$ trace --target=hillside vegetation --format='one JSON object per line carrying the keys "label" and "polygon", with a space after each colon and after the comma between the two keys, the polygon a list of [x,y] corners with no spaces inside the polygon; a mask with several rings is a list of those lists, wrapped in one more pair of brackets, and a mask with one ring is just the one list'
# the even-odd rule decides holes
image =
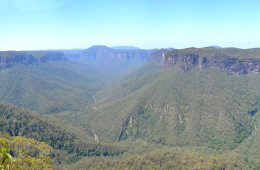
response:
{"label": "hillside vegetation", "polygon": [[142,153],[144,154],[134,154],[120,157],[108,157],[90,158],[88,157],[84,158],[77,163],[71,165],[67,165],[63,167],[64,170],[75,169],[79,169],[104,170],[113,169],[118,170],[125,169],[136,170],[134,169],[146,170],[179,169],[188,170],[211,169],[220,170],[224,169],[229,170],[237,170],[246,169],[246,165],[244,161],[241,156],[235,153],[223,154],[206,154],[195,151],[190,148],[173,148],[175,149],[158,150]]}
{"label": "hillside vegetation", "polygon": [[[27,138],[33,138],[39,141],[44,142],[49,145],[54,149],[55,149],[51,157],[56,164],[63,162],[74,162],[78,160],[84,156],[117,155],[122,152],[122,149],[118,148],[115,146],[107,144],[98,143],[78,129],[70,126],[65,126],[61,124],[56,120],[44,115],[18,107],[12,105],[0,104],[0,130],[2,133],[6,133],[12,136],[24,136]],[[66,152],[60,152],[59,150],[64,151]]]}
{"label": "hillside vegetation", "polygon": [[[260,111],[260,91],[258,87],[260,83],[259,64],[259,49],[252,49],[244,50],[231,48],[217,49],[208,47],[199,49],[193,48],[180,50],[172,49],[168,50],[162,49],[152,54],[146,63],[125,72],[109,72],[69,60],[62,55],[64,59],[55,61],[50,58],[44,62],[36,62],[32,64],[21,62],[14,62],[12,66],[2,69],[0,73],[0,101],[15,105],[0,104],[0,130],[5,137],[14,139],[17,135],[43,142],[53,148],[49,155],[50,162],[52,169],[192,169],[259,169],[260,165],[259,143]],[[89,49],[93,58],[96,51],[101,50],[105,47],[100,46]],[[51,53],[33,53],[29,53],[38,59]],[[122,60],[114,56],[113,61]],[[104,60],[101,64],[112,63]],[[120,74],[124,76],[116,78]],[[14,54],[18,56],[23,53]]]}
{"label": "hillside vegetation", "polygon": [[[260,74],[252,73],[236,76],[229,76],[223,71],[219,71],[213,67],[207,67],[203,69],[195,68],[187,70],[183,70],[176,66],[167,71],[161,68],[165,65],[143,75],[140,73],[148,65],[144,65],[138,69],[141,76],[136,76],[134,71],[122,79],[126,79],[122,83],[116,84],[97,93],[97,103],[95,103],[97,109],[81,117],[87,127],[91,127],[90,131],[94,133],[98,136],[100,141],[108,142],[123,141],[131,141],[142,140],[151,143],[172,146],[194,147],[203,146],[217,150],[226,150],[235,151],[242,154],[250,168],[255,169],[259,166],[257,152],[258,131],[260,90],[257,86],[260,82]],[[158,61],[163,60],[163,52],[157,57]],[[233,50],[224,49],[230,54]],[[234,50],[232,54],[239,56],[241,54],[235,54]],[[164,51],[165,56],[167,52]]]}
{"label": "hillside vegetation", "polygon": [[[14,104],[31,110],[35,110],[45,114],[58,113],[64,111],[75,111],[84,110],[88,104],[93,102],[92,94],[97,91],[105,87],[107,81],[113,78],[115,74],[107,72],[106,73],[96,68],[81,64],[68,60],[64,60],[60,61],[47,61],[44,63],[36,63],[29,65],[22,63],[15,63],[12,67],[0,72],[0,101],[5,103]],[[19,59],[23,53],[16,52],[13,58]],[[42,53],[31,52],[36,56]],[[0,53],[3,57],[3,51]]]}
{"label": "hillside vegetation", "polygon": [[[246,76],[234,77],[229,77],[213,69],[209,69],[204,71],[198,70],[194,70],[183,73],[177,70],[173,70],[161,73],[153,73],[146,75],[134,83],[126,86],[122,82],[123,90],[118,90],[118,95],[112,91],[113,95],[120,98],[109,98],[95,110],[91,121],[95,130],[105,131],[105,134],[99,135],[100,139],[109,140],[121,140],[126,138],[141,137],[154,142],[183,146],[188,145],[202,145],[206,144],[211,147],[218,148],[234,148],[255,129],[252,123],[252,116],[249,112],[255,109],[259,100],[259,89],[254,86],[259,83],[260,79],[258,74],[251,74]],[[124,96],[122,93],[129,94]],[[108,139],[106,133],[110,136]]]}
{"label": "hillside vegetation", "polygon": [[[53,149],[49,146],[43,142],[40,142],[34,139],[30,138],[30,139],[23,137],[18,136],[16,137],[11,137],[7,134],[3,134],[0,140],[4,142],[11,154],[13,162],[5,162],[11,165],[10,169],[15,170],[27,169],[48,170],[52,170],[50,163],[50,157],[49,159],[50,154]],[[3,159],[2,154],[1,155],[1,159]],[[2,146],[0,147],[4,147],[6,146]],[[3,143],[0,144],[3,145]]]}

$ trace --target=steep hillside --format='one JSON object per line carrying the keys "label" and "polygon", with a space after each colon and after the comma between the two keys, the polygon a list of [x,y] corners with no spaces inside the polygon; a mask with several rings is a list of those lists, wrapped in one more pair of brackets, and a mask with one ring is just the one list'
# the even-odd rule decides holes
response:
{"label": "steep hillside", "polygon": [[[109,98],[100,105],[97,104],[97,108],[89,121],[101,140],[109,140],[116,141],[125,140],[129,138],[141,138],[151,142],[167,144],[178,146],[197,145],[206,145],[218,149],[232,149],[236,147],[254,131],[254,124],[250,112],[259,100],[259,89],[254,85],[260,83],[260,76],[257,74],[250,74],[246,76],[232,77],[226,75],[213,69],[200,70],[198,69],[186,72],[182,72],[174,69],[173,70],[159,73],[151,73],[146,75],[137,81],[130,85],[126,85],[123,90],[119,90],[115,97],[121,94],[120,99]],[[121,95],[123,92],[127,92],[127,95]]]}
{"label": "steep hillside", "polygon": [[[0,52],[2,59],[5,58],[5,63],[0,63],[5,69],[0,71],[0,101],[3,102],[13,104],[33,110],[48,114],[52,113],[56,113],[67,110],[74,111],[84,110],[88,104],[94,102],[93,99],[92,94],[106,86],[106,81],[113,77],[113,74],[103,72],[98,69],[71,61],[66,58],[63,53],[57,52]],[[35,62],[29,62],[30,57],[35,59]],[[51,56],[45,60],[46,56]],[[57,60],[54,58],[59,58],[62,60]],[[27,59],[23,56],[29,56]],[[44,57],[41,56],[45,53]]]}
{"label": "steep hillside", "polygon": [[250,113],[253,114],[254,129],[255,129],[250,136],[241,143],[238,148],[235,149],[235,151],[241,154],[244,158],[248,164],[251,169],[259,169],[260,167],[260,154],[259,152],[260,148],[259,144],[260,138],[260,133],[259,129],[260,125],[260,113],[259,111],[260,107],[260,103],[258,102],[255,106]]}
{"label": "steep hillside", "polygon": [[84,50],[65,50],[63,51],[67,57],[76,61],[83,63],[103,69],[116,71],[120,71],[130,69],[143,64],[149,59],[151,53],[157,51],[156,49],[152,50],[134,49],[120,49],[110,48],[105,46],[97,45]]}
{"label": "steep hillside", "polygon": [[0,132],[9,134],[12,136],[24,136],[28,138],[33,138],[39,141],[44,142],[52,147],[56,150],[51,154],[52,161],[56,164],[63,162],[68,162],[66,163],[74,162],[78,160],[84,156],[117,155],[123,151],[119,148],[109,144],[99,143],[95,142],[93,138],[88,136],[80,130],[76,128],[69,126],[65,126],[61,124],[56,120],[48,116],[40,114],[36,112],[27,110],[13,105],[0,104]]}
{"label": "steep hillside", "polygon": [[[189,146],[194,147],[203,146],[217,150],[234,150],[243,156],[248,166],[254,169],[259,168],[258,143],[259,138],[258,131],[259,122],[258,117],[260,107],[259,103],[260,99],[260,91],[257,85],[260,84],[260,75],[256,71],[252,71],[251,67],[257,67],[258,63],[258,49],[250,49],[245,51],[238,49],[223,49],[205,48],[192,52],[190,51],[195,49],[175,50],[162,50],[152,57],[146,64],[136,69],[139,74],[131,73],[128,76],[121,78],[123,82],[112,86],[97,93],[97,102],[94,104],[96,109],[80,118],[98,136],[100,141],[133,141],[140,140],[156,144],[161,144],[171,146]],[[217,60],[225,62],[230,58],[237,57],[237,60],[242,61],[247,57],[251,57],[240,71],[247,70],[245,74],[239,74],[234,76],[235,71],[233,66],[229,65],[223,69],[219,69],[223,64]],[[147,66],[149,68],[156,63],[159,65],[152,71],[142,72]],[[200,57],[208,59],[203,67],[200,67]],[[226,54],[224,58],[211,57],[218,53],[220,56]],[[153,57],[158,61],[152,64]],[[248,54],[243,58],[244,53]]]}

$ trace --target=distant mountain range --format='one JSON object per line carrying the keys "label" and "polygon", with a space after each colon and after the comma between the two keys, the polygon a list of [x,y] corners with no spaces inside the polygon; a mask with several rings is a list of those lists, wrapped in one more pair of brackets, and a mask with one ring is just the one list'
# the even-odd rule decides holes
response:
{"label": "distant mountain range", "polygon": [[221,49],[223,47],[217,46],[210,46],[216,48],[217,49]]}
{"label": "distant mountain range", "polygon": [[136,50],[140,49],[140,48],[132,46],[117,46],[113,47],[110,47],[114,49],[128,50]]}
{"label": "distant mountain range", "polygon": [[143,64],[148,60],[150,56],[153,52],[157,51],[157,49],[147,50],[140,49],[135,47],[128,47],[128,45],[126,50],[125,47],[122,47],[110,48],[106,46],[96,45],[84,50],[63,50],[63,51],[67,57],[75,61],[100,68],[103,69],[115,71],[121,71],[125,70],[130,69]]}

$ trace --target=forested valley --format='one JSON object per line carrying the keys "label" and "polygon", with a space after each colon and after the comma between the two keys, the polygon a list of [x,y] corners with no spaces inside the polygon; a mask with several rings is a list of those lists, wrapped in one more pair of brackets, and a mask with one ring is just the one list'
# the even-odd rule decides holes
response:
{"label": "forested valley", "polygon": [[104,46],[94,46],[84,50],[34,51],[0,51],[0,140],[5,142],[13,159],[10,169],[53,169],[58,170],[75,169],[144,169],[227,169],[260,169],[260,129],[260,49],[216,48],[212,47],[179,49],[155,49],[151,50],[133,49],[114,49]]}

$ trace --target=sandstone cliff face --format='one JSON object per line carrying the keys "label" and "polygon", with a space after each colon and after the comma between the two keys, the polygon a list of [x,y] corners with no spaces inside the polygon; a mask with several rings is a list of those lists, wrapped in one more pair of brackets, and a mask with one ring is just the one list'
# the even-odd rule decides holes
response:
{"label": "sandstone cliff face", "polygon": [[[237,75],[251,73],[259,73],[260,69],[260,56],[256,54],[255,54],[254,58],[247,58],[247,56],[244,56],[244,58],[239,58],[234,55],[226,53],[227,52],[224,53],[222,49],[214,49],[211,53],[201,52],[200,53],[201,49],[200,50],[196,50],[195,49],[193,53],[187,53],[187,51],[179,50],[180,51],[176,50],[167,51],[160,56],[164,59],[164,65],[161,70],[169,70],[173,68],[174,67],[183,71],[187,71],[193,68],[197,68],[204,69],[207,67],[213,67],[217,69],[217,70],[224,71],[229,75]],[[252,56],[252,54],[249,55]]]}
{"label": "sandstone cliff face", "polygon": [[59,52],[45,52],[41,51],[37,52],[36,51],[30,52],[9,51],[4,51],[6,52],[0,52],[0,70],[4,70],[8,68],[10,68],[16,64],[20,64],[31,65],[37,63],[44,63],[48,61],[56,61],[67,60],[67,59],[64,54],[65,53]]}
{"label": "sandstone cliff face", "polygon": [[218,70],[227,71],[228,74],[235,75],[251,73],[259,73],[260,64],[260,60],[258,59],[244,59],[240,60],[236,58],[231,58],[229,59],[228,59],[220,61],[216,60],[211,62],[209,60],[209,66],[212,66],[217,68]]}

